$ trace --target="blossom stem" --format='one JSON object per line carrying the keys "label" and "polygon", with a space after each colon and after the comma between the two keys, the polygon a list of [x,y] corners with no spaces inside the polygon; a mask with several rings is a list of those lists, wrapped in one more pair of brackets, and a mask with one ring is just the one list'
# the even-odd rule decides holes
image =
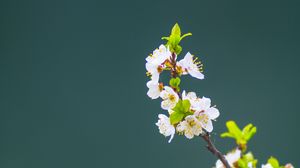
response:
{"label": "blossom stem", "polygon": [[220,159],[223,164],[226,168],[230,168],[230,166],[228,162],[224,156],[215,146],[212,142],[210,136],[210,134],[206,132],[205,134],[201,136],[207,143],[207,149],[213,154]]}
{"label": "blossom stem", "polygon": [[172,66],[171,73],[172,78],[176,78],[178,75],[176,71],[176,55],[173,51],[171,58],[171,62]]}
{"label": "blossom stem", "polygon": [[[225,166],[225,168],[230,168],[230,166],[228,162],[224,156],[215,146],[212,142],[210,138],[210,134],[207,132],[205,132],[205,134],[200,136],[207,142],[207,149],[213,154],[221,160],[221,161]],[[176,69],[176,53],[173,52],[171,58],[172,69],[171,70],[171,77],[174,78],[175,78],[180,75],[178,75]],[[179,97],[181,98],[181,94],[177,91],[175,90]]]}
{"label": "blossom stem", "polygon": [[[172,66],[171,71],[171,77],[174,78],[178,77],[180,75],[177,74],[176,67],[176,53],[172,52],[171,61]],[[181,98],[181,94],[175,89],[174,90],[177,94],[179,97],[180,98]]]}

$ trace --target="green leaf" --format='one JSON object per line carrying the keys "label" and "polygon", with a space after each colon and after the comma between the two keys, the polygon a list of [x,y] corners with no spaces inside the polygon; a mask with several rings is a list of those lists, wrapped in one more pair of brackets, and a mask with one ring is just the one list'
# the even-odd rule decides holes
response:
{"label": "green leaf", "polygon": [[221,136],[223,138],[227,137],[230,138],[235,138],[234,135],[228,132],[224,132],[226,133],[222,133]]}
{"label": "green leaf", "polygon": [[250,161],[254,160],[254,157],[252,153],[250,152],[246,153],[248,154],[243,155],[243,157],[245,160]]}
{"label": "green leaf", "polygon": [[162,40],[166,40],[167,41],[166,46],[168,46],[171,52],[175,52],[178,56],[182,50],[182,48],[179,44],[183,38],[188,37],[186,36],[190,36],[192,35],[191,33],[187,33],[182,36],[181,35],[181,31],[180,26],[176,23],[173,27],[169,36],[170,37],[162,37]]}
{"label": "green leaf", "polygon": [[241,168],[247,168],[248,167],[247,164],[243,159],[239,159],[238,162],[238,167]]}
{"label": "green leaf", "polygon": [[256,134],[257,130],[257,128],[251,124],[248,124],[248,125],[244,127],[242,133],[243,133],[243,137],[244,137],[246,141],[248,141]]}
{"label": "green leaf", "polygon": [[182,119],[188,115],[189,115],[193,114],[189,111],[190,109],[191,104],[190,104],[189,100],[179,100],[176,105],[172,110],[174,111],[170,116],[170,120],[171,124],[175,124],[179,123]]}
{"label": "green leaf", "polygon": [[175,87],[173,88],[177,88],[180,84],[181,81],[179,77],[175,77],[177,78],[171,78],[169,82],[170,86]]}
{"label": "green leaf", "polygon": [[179,100],[176,105],[172,110],[176,112],[185,113],[189,112],[190,107],[191,105],[189,101],[190,100]]}
{"label": "green leaf", "polygon": [[182,49],[183,48],[179,45],[176,45],[176,47],[174,47],[174,50],[177,55],[179,55],[181,53]]}
{"label": "green leaf", "polygon": [[226,137],[235,139],[237,144],[241,148],[243,152],[246,151],[247,146],[247,142],[254,136],[257,130],[255,126],[252,125],[254,124],[249,124],[243,128],[243,130],[240,129],[234,121],[229,121],[227,122],[226,123],[226,127],[227,125],[228,132],[222,133],[221,136],[222,138],[226,138]]}
{"label": "green leaf", "polygon": [[179,111],[173,111],[175,112],[171,113],[170,117],[170,121],[172,125],[179,123],[185,116],[185,114]]}
{"label": "green leaf", "polygon": [[192,33],[188,33],[184,34],[183,36],[181,36],[180,40],[181,40],[186,37],[188,36],[192,36]]}
{"label": "green leaf", "polygon": [[268,159],[268,163],[272,165],[273,168],[280,168],[280,165],[278,160],[274,157],[271,157]]}
{"label": "green leaf", "polygon": [[185,113],[188,112],[189,112],[191,104],[190,104],[189,100],[185,99],[187,100],[182,100],[183,109]]}
{"label": "green leaf", "polygon": [[175,36],[179,36],[180,38],[181,34],[181,30],[177,22],[173,27],[171,33],[171,35]]}
{"label": "green leaf", "polygon": [[228,121],[226,124],[226,125],[228,129],[230,134],[231,134],[237,139],[241,139],[242,135],[242,133],[240,129],[234,121]]}
{"label": "green leaf", "polygon": [[248,154],[242,155],[242,156],[238,161],[239,168],[248,168],[248,163],[252,163],[252,166],[255,167],[256,167],[257,161],[254,157],[252,153],[250,152],[246,153]]}
{"label": "green leaf", "polygon": [[163,37],[160,39],[165,40],[169,40],[169,37]]}

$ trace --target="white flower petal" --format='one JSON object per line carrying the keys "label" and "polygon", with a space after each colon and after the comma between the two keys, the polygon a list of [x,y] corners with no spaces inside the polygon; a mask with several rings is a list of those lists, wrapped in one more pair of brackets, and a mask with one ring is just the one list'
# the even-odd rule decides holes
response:
{"label": "white flower petal", "polygon": [[220,114],[218,109],[217,109],[213,107],[210,108],[206,110],[206,114],[208,115],[210,119],[214,120],[218,117],[219,117]]}
{"label": "white flower petal", "polygon": [[165,100],[161,102],[161,108],[165,110],[169,110],[171,106],[172,106],[170,101],[166,100]]}
{"label": "white flower petal", "polygon": [[[228,162],[230,166],[230,167],[234,167],[234,163],[238,161],[240,159],[241,155],[241,151],[237,149],[232,152],[226,154],[225,157]],[[216,168],[225,168],[225,166],[223,164],[220,160],[217,160],[216,164]]]}
{"label": "white flower petal", "polygon": [[268,163],[269,164],[262,165],[261,168],[273,168],[273,166],[272,165]]}
{"label": "white flower petal", "polygon": [[164,90],[160,93],[160,97],[163,99],[167,99],[168,98],[168,94],[170,94],[165,90]]}
{"label": "white flower petal", "polygon": [[171,136],[168,142],[168,143],[172,143],[171,142],[174,137],[174,134],[176,133],[172,134],[171,135]]}
{"label": "white flower petal", "polygon": [[150,80],[152,81],[147,82],[147,86],[149,89],[147,93],[148,96],[153,99],[157,99],[160,95],[160,92],[159,83],[155,82],[157,81]]}
{"label": "white flower petal", "polygon": [[201,124],[204,129],[208,132],[212,132],[213,128],[213,126],[212,121],[208,119],[206,122],[200,122],[203,124]]}
{"label": "white flower petal", "polygon": [[187,95],[188,98],[192,100],[192,99],[196,99],[197,97],[195,92],[189,92]]}
{"label": "white flower petal", "polygon": [[211,104],[211,99],[210,98],[202,97],[201,102],[202,110],[208,110],[206,109],[210,108]]}
{"label": "white flower petal", "polygon": [[156,65],[160,65],[167,59],[171,56],[171,53],[168,47],[167,49],[163,44],[159,46],[159,49],[156,49],[154,50],[152,55],[147,57],[146,60],[148,62],[152,63]]}
{"label": "white flower petal", "polygon": [[160,97],[164,100],[161,103],[161,107],[165,110],[169,110],[173,108],[177,103],[179,99],[179,97],[175,91],[170,87],[169,86],[165,86],[164,89],[166,90],[164,90],[160,93]]}
{"label": "white flower petal", "polygon": [[177,126],[176,129],[178,132],[182,132],[186,129],[186,125],[187,125],[186,121],[184,121],[180,122]]}
{"label": "white flower petal", "polygon": [[175,94],[173,95],[177,94],[172,88],[168,86],[164,86],[164,89],[170,94]]}
{"label": "white flower petal", "polygon": [[204,74],[203,74],[198,70],[193,70],[189,71],[188,69],[189,74],[193,77],[197,78],[198,79],[204,79]]}
{"label": "white flower petal", "polygon": [[191,139],[195,136],[194,135],[192,131],[191,130],[187,130],[186,132],[185,130],[185,134],[186,138]]}
{"label": "white flower petal", "polygon": [[155,124],[158,126],[159,130],[159,132],[165,136],[171,136],[169,141],[170,143],[173,138],[175,133],[175,127],[170,123],[170,119],[166,116],[162,114],[160,114],[158,115],[159,119],[158,122]]}
{"label": "white flower petal", "polygon": [[183,100],[187,99],[186,95],[186,91],[184,89],[182,93],[182,98]]}
{"label": "white flower petal", "polygon": [[241,151],[237,149],[233,152],[228,153],[225,157],[228,162],[229,162],[230,166],[234,166],[232,165],[239,160],[241,156]]}
{"label": "white flower petal", "polygon": [[192,55],[188,52],[183,59],[178,62],[177,65],[181,67],[184,71],[183,70],[183,75],[187,74],[187,72],[193,77],[197,78],[198,79],[204,79],[204,75],[201,73],[197,64],[198,63],[195,63],[193,59],[193,55]]}

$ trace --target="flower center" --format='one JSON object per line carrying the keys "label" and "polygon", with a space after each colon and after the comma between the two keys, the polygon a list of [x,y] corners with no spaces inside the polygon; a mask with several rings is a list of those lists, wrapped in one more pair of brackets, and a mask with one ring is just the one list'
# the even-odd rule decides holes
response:
{"label": "flower center", "polygon": [[203,65],[200,60],[199,61],[197,56],[193,61],[193,62],[195,66],[194,68],[197,68],[202,74],[203,70]]}
{"label": "flower center", "polygon": [[159,83],[159,85],[158,86],[160,91],[162,91],[164,86],[163,87],[163,83]]}
{"label": "flower center", "polygon": [[158,66],[157,69],[158,73],[161,73],[163,70],[162,66]]}
{"label": "flower center", "polygon": [[201,115],[197,117],[198,119],[206,124],[207,123],[209,119],[207,115],[206,114],[202,114],[204,115]]}
{"label": "flower center", "polygon": [[176,98],[173,94],[169,94],[169,100],[173,102],[174,102]]}
{"label": "flower center", "polygon": [[195,120],[191,120],[190,122],[189,120],[189,125],[191,126],[195,126],[196,124]]}

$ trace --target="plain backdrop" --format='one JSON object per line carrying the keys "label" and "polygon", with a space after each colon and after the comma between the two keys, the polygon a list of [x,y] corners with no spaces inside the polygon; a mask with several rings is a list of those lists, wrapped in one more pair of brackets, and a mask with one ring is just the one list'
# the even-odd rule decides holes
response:
{"label": "plain backdrop", "polygon": [[82,1],[78,0],[27,0],[2,0],[0,6],[0,168],[83,168],[90,167],[113,168],[149,168],[212,167],[217,159],[205,149],[205,143],[199,137],[192,140],[176,136],[171,144],[159,133],[155,124],[158,114],[163,112],[160,106],[160,100],[151,101],[147,96],[145,68],[145,57],[164,42],[159,39],[169,34],[171,28],[177,21],[185,34],[192,31],[193,35],[182,42],[183,54],[188,51],[200,57],[204,64],[206,79],[201,81],[184,75],[181,86],[188,91],[195,91],[198,95],[209,97],[222,114],[214,124],[213,140],[222,153],[235,147],[232,140],[219,138],[219,134],[225,131],[225,121],[233,119],[242,127],[250,122],[258,127],[258,132],[250,143],[249,148],[259,160],[259,164],[265,163],[269,156],[275,156],[283,163],[291,162],[296,166],[300,167],[299,154],[300,145],[299,124],[300,113],[299,108],[300,81],[299,77],[300,45],[299,1],[218,1],[214,0],[206,1],[179,0],[167,1],[154,0],[150,1],[136,0],[119,1],[89,0]]}

